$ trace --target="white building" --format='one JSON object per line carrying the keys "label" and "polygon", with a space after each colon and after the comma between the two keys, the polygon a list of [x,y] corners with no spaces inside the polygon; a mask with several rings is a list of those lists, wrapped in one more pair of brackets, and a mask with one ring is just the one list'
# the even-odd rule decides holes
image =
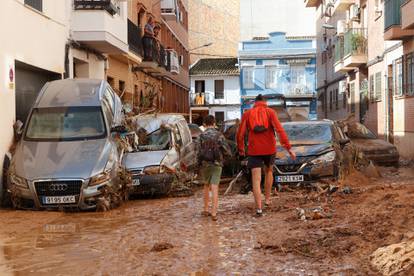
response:
{"label": "white building", "polygon": [[311,9],[306,9],[303,4],[304,0],[240,0],[240,31],[241,41],[249,40],[255,37],[265,37],[270,33],[276,31],[285,32],[288,37],[299,36],[315,36],[316,30],[314,22],[315,15],[315,11]]}
{"label": "white building", "polygon": [[241,105],[239,71],[237,64],[238,62],[237,58],[224,58],[212,59],[201,59],[194,64],[190,69],[191,90],[190,119],[193,123],[201,124],[203,117],[209,114],[215,116],[218,123],[229,120],[241,119]]}

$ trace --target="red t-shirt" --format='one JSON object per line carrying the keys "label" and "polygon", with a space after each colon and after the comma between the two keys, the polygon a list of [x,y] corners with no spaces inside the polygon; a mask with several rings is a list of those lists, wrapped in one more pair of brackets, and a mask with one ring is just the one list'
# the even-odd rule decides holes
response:
{"label": "red t-shirt", "polygon": [[[278,134],[280,142],[285,149],[290,150],[291,146],[286,133],[278,119],[275,111],[267,106],[266,102],[259,102],[261,101],[255,103],[253,109],[245,112],[242,117],[241,123],[238,130],[237,137],[237,142],[240,155],[245,155],[245,136],[248,132],[248,156],[267,155],[271,155],[275,154],[277,150],[276,143],[275,132]],[[258,133],[254,132],[250,124],[252,110],[256,108],[262,108],[264,113],[266,111],[268,118],[268,127],[266,131]]]}

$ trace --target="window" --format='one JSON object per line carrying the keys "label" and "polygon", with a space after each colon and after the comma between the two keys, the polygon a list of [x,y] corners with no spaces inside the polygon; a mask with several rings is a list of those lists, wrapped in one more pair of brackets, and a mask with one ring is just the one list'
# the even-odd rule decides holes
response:
{"label": "window", "polygon": [[205,93],[205,81],[203,80],[196,80],[195,83],[195,92],[198,93]]}
{"label": "window", "polygon": [[225,119],[224,112],[222,111],[218,112],[215,112],[215,117],[217,125],[221,125],[223,123]]}
{"label": "window", "polygon": [[374,102],[375,96],[375,88],[374,75],[371,75],[369,78],[369,97],[371,102]]}
{"label": "window", "polygon": [[224,80],[215,80],[214,85],[215,83],[215,89],[214,87],[215,95],[215,99],[224,99]]}
{"label": "window", "polygon": [[329,96],[330,96],[329,100],[329,104],[330,110],[331,112],[333,108],[333,92],[331,89]]}
{"label": "window", "polygon": [[43,11],[43,0],[24,0],[24,4],[29,6],[41,12]]}
{"label": "window", "polygon": [[394,95],[398,97],[403,95],[403,72],[402,59],[399,59],[394,62],[394,86]]}
{"label": "window", "polygon": [[403,79],[403,86],[406,94],[410,96],[414,95],[414,52],[409,54],[408,54],[403,57],[403,74],[404,72]]}
{"label": "window", "polygon": [[277,67],[275,66],[266,66],[266,88],[268,88],[273,89],[277,87]]}
{"label": "window", "polygon": [[122,94],[125,90],[125,81],[119,80],[119,89]]}
{"label": "window", "polygon": [[253,82],[254,74],[254,67],[244,67],[243,70],[243,88],[248,89],[253,89],[254,87],[254,80]]}
{"label": "window", "polygon": [[382,72],[379,72],[375,74],[375,100],[377,101],[381,101],[382,99]]}
{"label": "window", "polygon": [[335,91],[335,106],[336,110],[339,110],[339,91],[337,88]]}
{"label": "window", "polygon": [[351,108],[350,106],[351,110],[351,113],[355,113],[356,109],[355,111],[355,83],[351,83],[350,86],[350,92],[351,104]]}
{"label": "window", "polygon": [[291,89],[293,93],[298,94],[302,94],[305,92],[304,90],[306,86],[306,81],[305,66],[291,66],[290,71],[292,89]]}
{"label": "window", "polygon": [[114,78],[108,76],[107,79],[108,84],[113,88],[114,88],[114,83],[115,85]]}

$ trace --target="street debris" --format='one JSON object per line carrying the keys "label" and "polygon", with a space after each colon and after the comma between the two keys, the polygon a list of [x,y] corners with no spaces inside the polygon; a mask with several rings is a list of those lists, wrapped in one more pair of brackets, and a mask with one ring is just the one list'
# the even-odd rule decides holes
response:
{"label": "street debris", "polygon": [[164,251],[175,247],[171,244],[167,242],[161,242],[159,243],[154,244],[154,245],[151,250],[153,252],[159,252]]}
{"label": "street debris", "polygon": [[332,214],[325,212],[323,208],[320,206],[317,207],[304,209],[302,208],[296,208],[298,218],[303,221],[310,220],[316,220],[328,218],[332,218]]}
{"label": "street debris", "polygon": [[374,267],[384,275],[394,275],[401,272],[401,275],[413,275],[414,269],[414,238],[412,238],[407,241],[379,248],[371,255],[371,262]]}

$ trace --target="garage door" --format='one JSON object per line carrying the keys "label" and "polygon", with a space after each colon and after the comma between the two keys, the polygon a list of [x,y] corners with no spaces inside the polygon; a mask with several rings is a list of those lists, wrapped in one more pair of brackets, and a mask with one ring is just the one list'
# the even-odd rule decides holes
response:
{"label": "garage door", "polygon": [[34,102],[44,84],[49,81],[54,80],[61,79],[61,75],[56,73],[44,70],[21,62],[17,61],[15,62],[16,80],[16,119],[25,122],[25,121]]}

